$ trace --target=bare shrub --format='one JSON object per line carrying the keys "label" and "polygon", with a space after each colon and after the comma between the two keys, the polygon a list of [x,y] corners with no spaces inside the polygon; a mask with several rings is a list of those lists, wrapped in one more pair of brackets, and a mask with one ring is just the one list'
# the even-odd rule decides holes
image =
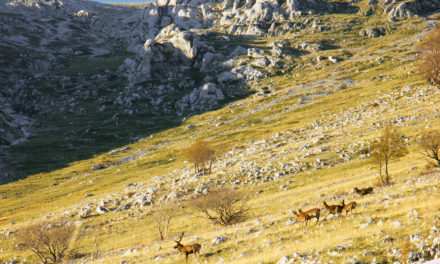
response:
{"label": "bare shrub", "polygon": [[[391,160],[405,155],[408,153],[408,149],[406,145],[403,137],[397,129],[388,123],[383,129],[382,134],[380,138],[375,140],[370,144],[369,151],[371,155],[371,159],[374,164],[378,165],[379,171],[379,177],[382,183],[386,185],[390,183],[390,178],[388,170],[388,165]],[[382,166],[385,166],[385,179],[383,179],[382,174]]]}
{"label": "bare shrub", "polygon": [[433,166],[440,168],[440,132],[431,130],[432,131],[424,131],[421,135],[418,141],[419,146],[421,149],[423,155],[429,159],[430,159]]}
{"label": "bare shrub", "polygon": [[195,172],[197,173],[201,172],[206,173],[211,173],[212,165],[215,159],[215,150],[209,142],[205,141],[201,138],[198,138],[193,144],[189,146],[186,152],[186,158],[190,161],[194,163]]}
{"label": "bare shrub", "polygon": [[223,188],[221,189],[215,190],[208,193],[208,194],[197,199],[192,202],[192,206],[197,210],[202,213],[202,215],[208,219],[214,224],[219,224],[224,226],[241,222],[245,220],[248,216],[249,208],[247,207],[247,203],[248,199],[244,194],[238,191],[233,190],[229,188]]}
{"label": "bare shrub", "polygon": [[166,239],[168,233],[169,227],[171,221],[176,215],[179,209],[178,205],[174,203],[160,203],[155,205],[154,204],[153,215],[153,221],[156,225],[158,232],[159,232],[160,240],[162,240]]}
{"label": "bare shrub", "polygon": [[440,86],[440,26],[429,33],[424,39],[422,43],[419,47],[420,54],[418,58],[418,68],[421,75],[430,83],[437,86]]}
{"label": "bare shrub", "polygon": [[75,228],[75,225],[63,218],[57,222],[44,222],[24,228],[18,231],[16,235],[16,238],[22,249],[29,250],[33,252],[44,264],[53,263],[60,263],[69,249],[69,244],[73,236]]}

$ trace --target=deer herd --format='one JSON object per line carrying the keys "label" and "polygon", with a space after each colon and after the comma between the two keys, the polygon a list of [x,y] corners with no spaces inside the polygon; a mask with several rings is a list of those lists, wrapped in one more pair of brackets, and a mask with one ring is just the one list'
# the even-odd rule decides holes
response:
{"label": "deer herd", "polygon": [[[325,219],[330,215],[341,215],[345,213],[346,216],[351,212],[356,209],[357,205],[356,201],[352,201],[346,204],[344,198],[340,204],[330,205],[324,201],[323,203],[324,207],[328,212],[327,216],[323,219]],[[318,224],[321,212],[321,208],[314,208],[304,212],[299,208],[297,213],[295,210],[293,213],[297,218],[299,222],[304,222],[306,226],[311,219],[316,218]],[[370,187],[363,189],[358,189],[356,186],[353,191],[358,194],[362,197],[365,195],[372,194],[374,188]]]}
{"label": "deer herd", "polygon": [[[329,215],[341,215],[345,212],[346,217],[350,212],[356,209],[357,204],[354,200],[346,204],[344,198],[340,204],[330,205],[323,201],[324,208],[328,211],[328,215],[324,219]],[[196,255],[200,254],[201,245],[196,243],[195,244],[183,245],[180,243],[183,237],[184,233],[183,231],[179,238],[174,247],[176,249],[181,253],[185,255],[185,260],[187,263],[188,255],[192,254]],[[298,209],[298,212],[294,211],[293,212],[296,216],[300,222],[305,222],[306,227],[310,219],[316,218],[316,223],[318,223],[321,215],[321,208],[314,208],[304,212],[300,209]],[[354,192],[362,196],[372,194],[374,188],[370,187],[363,189],[359,189],[355,187]]]}

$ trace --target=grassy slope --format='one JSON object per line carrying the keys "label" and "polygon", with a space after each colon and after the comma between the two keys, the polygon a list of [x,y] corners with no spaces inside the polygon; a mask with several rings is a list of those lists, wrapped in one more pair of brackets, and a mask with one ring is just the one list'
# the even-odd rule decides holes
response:
{"label": "grassy slope", "polygon": [[[377,39],[364,39],[357,34],[361,28],[381,24],[380,17],[363,20],[354,15],[333,15],[322,18],[343,26],[342,21],[357,21],[351,30],[340,27],[324,33],[281,36],[287,39],[297,39],[299,44],[306,41],[328,40],[341,47],[337,50],[323,51],[318,55],[337,55],[345,60],[341,63],[315,62],[316,53],[297,58],[296,64],[303,64],[287,74],[266,79],[260,85],[272,84],[274,92],[270,97],[251,97],[235,103],[246,103],[244,107],[224,108],[188,119],[182,126],[161,132],[132,144],[127,152],[114,155],[100,154],[91,159],[75,162],[63,169],[36,175],[0,187],[0,230],[13,230],[50,214],[54,219],[65,211],[112,194],[123,193],[128,183],[134,182],[150,184],[154,176],[163,175],[188,164],[183,160],[183,150],[195,136],[203,136],[222,146],[224,153],[233,147],[244,146],[246,142],[268,138],[277,133],[290,131],[288,144],[280,148],[257,152],[237,159],[265,160],[273,154],[279,154],[281,161],[292,161],[299,153],[295,151],[313,135],[322,134],[332,136],[321,145],[331,149],[325,153],[313,154],[305,158],[311,161],[317,158],[336,159],[335,149],[377,136],[378,132],[371,124],[402,116],[424,115],[421,119],[405,123],[404,134],[412,138],[428,123],[434,128],[440,129],[440,122],[435,118],[439,110],[434,97],[416,95],[427,86],[416,76],[407,73],[414,70],[413,49],[414,37],[425,29],[424,20],[416,18],[396,24],[388,36]],[[406,183],[411,179],[418,179],[418,173],[426,162],[413,147],[410,155],[392,164],[391,169],[395,183],[392,187],[377,189],[375,194],[361,199],[350,192],[354,186],[375,185],[377,176],[365,159],[340,163],[333,167],[286,176],[278,182],[245,187],[251,198],[252,217],[247,222],[226,228],[212,227],[204,220],[193,216],[193,212],[186,206],[171,225],[172,235],[184,230],[187,234],[183,243],[197,242],[202,244],[202,255],[197,261],[216,263],[221,256],[228,263],[275,263],[281,256],[299,253],[321,252],[322,261],[332,260],[339,263],[357,254],[359,260],[371,261],[374,257],[380,260],[394,248],[400,248],[400,238],[409,234],[428,234],[437,213],[432,209],[439,206],[438,194],[429,195],[438,181],[438,174],[413,186]],[[91,253],[93,234],[101,223],[105,229],[102,246],[103,256],[97,263],[119,263],[123,258],[138,263],[150,262],[156,255],[165,255],[156,263],[181,263],[182,259],[172,248],[172,239],[159,243],[151,218],[146,213],[149,209],[145,207],[144,212],[122,213],[112,213],[82,220],[82,227],[88,226],[75,243],[80,252]],[[354,199],[360,204],[353,217],[339,219],[332,219],[306,229],[301,224],[285,225],[290,217],[289,209],[319,207],[324,199],[332,201],[333,197],[343,197],[347,200]],[[16,251],[14,240],[2,235],[0,242],[0,261],[17,257],[29,257],[29,253]],[[90,169],[93,164],[112,163],[120,157],[135,153],[148,148],[154,149],[131,162],[99,171]],[[339,117],[346,117],[352,121],[356,118],[364,122],[349,122],[339,128],[332,126],[325,130],[313,130],[310,124],[317,119],[324,126],[335,122]],[[406,98],[395,92],[406,86],[412,87],[410,93],[420,100],[417,104],[408,104]],[[210,242],[214,236],[227,234],[227,242],[213,247]],[[419,211],[420,222],[410,222],[406,216],[413,207]],[[388,194],[398,194],[402,199],[390,199],[388,207],[377,201]],[[301,95],[315,98],[309,105],[296,106]],[[367,218],[375,216],[375,222],[383,221],[383,225],[375,224],[360,228]],[[390,233],[396,242],[377,247],[386,235]],[[295,180],[286,191],[280,191],[279,186],[290,179]],[[354,80],[354,86],[339,88],[346,79]],[[393,229],[391,222],[400,220],[405,228]],[[336,251],[336,245],[343,245],[347,250],[331,254],[326,251]],[[378,109],[370,106],[379,98],[383,98]],[[288,93],[292,87],[300,87],[296,96]],[[250,227],[263,233],[246,235]],[[362,252],[372,250],[375,255],[363,257]],[[188,124],[196,124],[195,130],[185,130]],[[214,126],[219,120],[230,121],[221,126]],[[256,105],[267,107],[259,111],[252,111]],[[427,89],[427,95],[436,94],[435,90]],[[118,250],[134,248],[138,250],[129,252]],[[86,193],[93,193],[94,197],[84,198]],[[409,173],[412,167],[420,168]],[[218,172],[211,178],[220,177]],[[359,105],[366,106],[363,112]],[[257,190],[264,190],[259,194],[255,194]],[[234,172],[234,166],[227,174]]]}

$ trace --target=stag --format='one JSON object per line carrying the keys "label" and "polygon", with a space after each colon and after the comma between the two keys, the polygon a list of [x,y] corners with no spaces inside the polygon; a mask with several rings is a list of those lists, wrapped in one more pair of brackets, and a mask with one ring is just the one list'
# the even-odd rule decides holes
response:
{"label": "stag", "polygon": [[177,244],[173,247],[183,254],[185,254],[185,259],[187,264],[188,255],[190,254],[194,254],[195,255],[200,254],[201,245],[196,243],[195,244],[185,245],[185,246],[180,243],[183,237],[184,233],[183,231],[182,234],[180,236],[178,241],[175,241]]}
{"label": "stag", "polygon": [[355,192],[363,197],[365,195],[371,194],[373,193],[373,189],[374,188],[370,187],[363,189],[358,189],[356,186],[354,189]]}

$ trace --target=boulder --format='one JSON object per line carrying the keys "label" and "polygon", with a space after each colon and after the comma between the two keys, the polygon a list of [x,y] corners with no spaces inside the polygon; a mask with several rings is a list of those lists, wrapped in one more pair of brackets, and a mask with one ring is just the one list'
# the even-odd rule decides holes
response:
{"label": "boulder", "polygon": [[261,68],[265,68],[265,67],[270,64],[269,63],[268,59],[265,57],[260,57],[262,58],[258,58],[254,60],[251,64],[253,66]]}
{"label": "boulder", "polygon": [[222,236],[218,236],[213,239],[211,243],[213,245],[218,245],[225,242],[226,240],[226,236],[224,235]]}
{"label": "boulder", "polygon": [[224,58],[225,57],[221,54],[216,54],[209,52],[207,52],[204,56],[202,62],[202,64],[200,70],[203,72],[207,72],[212,71],[218,69],[219,61],[222,61]]}
{"label": "boulder", "polygon": [[103,206],[98,206],[96,209],[96,213],[101,214],[103,214],[109,212],[109,209],[107,207]]}
{"label": "boulder", "polygon": [[189,65],[191,65],[197,54],[198,41],[197,37],[193,32],[189,31],[182,31],[174,24],[172,24],[162,29],[160,33],[155,37],[155,42],[162,45],[166,49],[171,52],[175,52],[182,63]]}
{"label": "boulder", "polygon": [[247,23],[254,24],[264,23],[268,22],[272,19],[272,15],[275,9],[273,5],[270,4],[270,2],[265,2],[257,1],[259,2],[255,3],[251,9],[249,9],[245,12],[246,14],[245,18]]}
{"label": "boulder", "polygon": [[384,28],[371,28],[373,29],[368,29],[362,30],[358,33],[362,36],[366,36],[370,38],[377,38],[383,35],[385,35],[386,32]]}
{"label": "boulder", "polygon": [[176,107],[180,113],[187,111],[204,111],[210,109],[218,104],[218,101],[225,99],[225,97],[221,89],[217,88],[217,86],[213,83],[208,83],[200,87],[194,89],[190,94],[185,96],[180,100],[176,103]]}
{"label": "boulder", "polygon": [[248,51],[247,49],[241,46],[237,46],[234,50],[230,55],[231,58],[243,55],[246,55]]}
{"label": "boulder", "polygon": [[301,16],[303,13],[308,12],[313,12],[326,10],[328,9],[328,5],[327,1],[321,0],[287,0],[287,5],[290,16],[291,17]]}

